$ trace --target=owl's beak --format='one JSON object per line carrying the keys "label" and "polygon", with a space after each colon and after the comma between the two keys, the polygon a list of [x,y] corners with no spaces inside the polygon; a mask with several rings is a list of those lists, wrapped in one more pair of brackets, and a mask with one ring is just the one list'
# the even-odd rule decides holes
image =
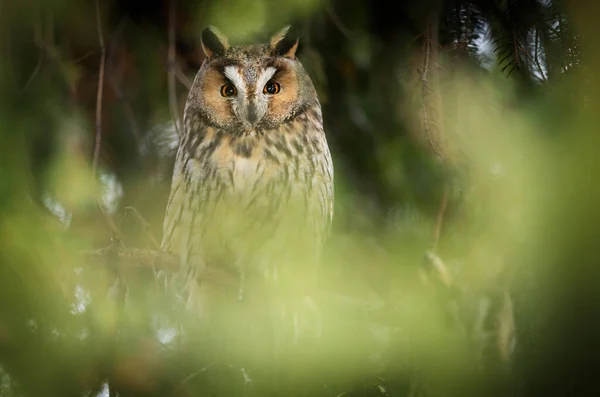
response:
{"label": "owl's beak", "polygon": [[247,106],[246,116],[246,120],[252,125],[255,125],[258,121],[259,118],[256,106],[253,100],[250,100]]}
{"label": "owl's beak", "polygon": [[245,109],[245,119],[250,125],[255,126],[263,118],[264,114],[259,108],[256,103],[256,99],[250,98],[247,102]]}

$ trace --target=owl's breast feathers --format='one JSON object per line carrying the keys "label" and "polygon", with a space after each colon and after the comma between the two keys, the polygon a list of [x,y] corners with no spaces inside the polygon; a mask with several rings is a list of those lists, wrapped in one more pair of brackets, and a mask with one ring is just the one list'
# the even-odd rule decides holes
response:
{"label": "owl's breast feathers", "polygon": [[225,253],[238,266],[240,261],[256,256],[271,255],[275,251],[299,252],[314,251],[316,256],[328,231],[333,216],[333,166],[322,125],[320,109],[317,104],[276,129],[237,135],[214,127],[202,126],[195,119],[193,129],[189,128],[180,145],[176,160],[170,197],[164,222],[163,249],[181,255],[184,261],[199,258],[204,262],[210,262],[210,257]]}

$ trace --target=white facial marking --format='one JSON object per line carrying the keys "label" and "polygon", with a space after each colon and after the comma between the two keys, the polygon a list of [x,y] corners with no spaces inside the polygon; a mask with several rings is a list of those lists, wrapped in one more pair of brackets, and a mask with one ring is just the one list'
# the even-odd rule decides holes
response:
{"label": "white facial marking", "polygon": [[238,92],[245,94],[246,92],[246,85],[241,74],[239,70],[236,66],[231,65],[224,68],[224,74],[235,86]]}
{"label": "white facial marking", "polygon": [[277,71],[277,69],[272,67],[268,67],[263,71],[262,72],[257,80],[256,89],[255,94],[259,94],[263,92],[263,89],[266,84],[274,75]]}

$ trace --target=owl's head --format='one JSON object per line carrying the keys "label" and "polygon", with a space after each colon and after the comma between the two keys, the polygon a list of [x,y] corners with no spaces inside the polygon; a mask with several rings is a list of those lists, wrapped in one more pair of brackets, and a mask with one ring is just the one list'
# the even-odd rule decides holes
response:
{"label": "owl's head", "polygon": [[247,134],[253,131],[260,132],[273,128],[292,119],[304,109],[317,101],[315,90],[309,78],[297,57],[298,38],[286,27],[272,37],[267,43],[239,46],[230,46],[226,37],[214,27],[207,27],[202,33],[202,47],[206,57],[193,83],[186,106],[186,116],[199,116],[208,124],[236,134]]}

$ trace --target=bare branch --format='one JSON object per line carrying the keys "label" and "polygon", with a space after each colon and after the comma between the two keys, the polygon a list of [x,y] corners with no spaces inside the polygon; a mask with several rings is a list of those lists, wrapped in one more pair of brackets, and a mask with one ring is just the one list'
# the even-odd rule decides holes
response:
{"label": "bare branch", "polygon": [[449,287],[453,285],[452,279],[448,270],[447,266],[441,258],[432,251],[428,251],[425,258],[428,265],[432,266],[432,267],[440,281],[442,282],[444,286]]}
{"label": "bare branch", "polygon": [[449,195],[449,188],[447,184],[446,184],[442,195],[442,199],[438,210],[434,232],[432,246],[432,251],[436,253],[439,241],[447,207]]}
{"label": "bare branch", "polygon": [[176,272],[179,267],[179,258],[175,255],[164,252],[150,250],[134,249],[125,249],[127,248],[116,249],[111,247],[85,252],[85,256],[92,262],[105,261],[113,259],[119,264],[128,267],[146,267],[150,269],[154,268],[164,270],[170,272]]}
{"label": "bare branch", "polygon": [[[189,90],[191,89],[193,82],[182,70],[178,61],[174,56],[173,63],[171,66],[176,79],[185,87]],[[166,52],[165,71],[169,74],[169,56],[168,52],[169,50],[169,46],[165,47],[162,42],[157,42],[156,44],[160,49],[161,54]]]}
{"label": "bare branch", "polygon": [[53,12],[49,11],[46,16],[46,25],[45,23],[46,32],[44,36],[47,43],[53,47],[54,45],[54,17]]}
{"label": "bare branch", "polygon": [[14,76],[15,64],[14,66],[13,58],[11,55],[11,30],[9,27],[9,23],[11,16],[8,11],[10,11],[7,4],[1,1],[0,2],[0,54],[3,58],[2,60],[7,72]]}
{"label": "bare branch", "polygon": [[[423,40],[421,75],[422,115],[425,135],[429,142],[431,148],[440,161],[445,162],[450,161],[444,142],[442,108],[441,102],[442,100],[439,85],[437,70],[437,63],[438,41],[433,29],[437,29],[437,24],[430,22],[426,25]],[[432,253],[436,252],[438,246],[442,228],[447,208],[449,193],[449,185],[445,183],[440,205],[436,219],[431,250]]]}
{"label": "bare branch", "polygon": [[350,39],[354,36],[350,29],[349,30],[341,20],[333,8],[330,1],[327,1],[325,5],[327,12],[333,23],[338,29],[346,38]]}
{"label": "bare branch", "polygon": [[178,136],[180,133],[180,126],[181,126],[177,102],[177,100],[174,67],[175,63],[175,22],[176,0],[171,0],[169,10],[169,21],[168,44],[168,83],[170,111]]}
{"label": "bare branch", "polygon": [[[109,261],[114,265],[132,268],[146,268],[149,270],[162,270],[171,273],[177,273],[180,269],[180,256],[169,253],[160,251],[110,246],[110,247],[84,252],[84,255],[91,263],[102,264]],[[227,270],[226,268],[219,267],[217,268],[209,268],[200,275],[201,280],[213,281],[233,286],[239,285],[239,276],[237,272]]]}
{"label": "bare branch", "polygon": [[123,106],[123,110],[128,121],[130,127],[130,131],[136,142],[138,149],[142,142],[142,136],[139,125],[132,107],[128,100],[126,99],[119,86],[115,80],[113,75],[111,73],[108,80],[111,87],[117,97],[119,101],[121,101]]}
{"label": "bare branch", "polygon": [[91,56],[95,54],[101,50],[99,49],[94,49],[70,61],[72,63],[78,63]]}
{"label": "bare branch", "polygon": [[181,70],[177,65],[175,72],[178,81],[189,90],[190,90],[192,86],[192,82]]}
{"label": "bare branch", "polygon": [[430,121],[430,110],[428,104],[429,89],[430,90],[428,81],[432,66],[431,67],[432,61],[432,29],[431,24],[428,24],[425,32],[423,44],[423,57],[421,69],[421,81],[422,111],[425,134],[430,144],[433,151],[440,160],[442,160],[442,154],[438,143],[431,130]]}
{"label": "bare branch", "polygon": [[42,35],[42,23],[43,25],[41,8],[38,6],[37,12],[37,16],[36,21],[34,25],[34,42],[38,48],[39,53],[38,58],[37,64],[32,73],[21,90],[21,92],[24,92],[40,71],[44,61],[45,52],[42,50],[44,49]]}
{"label": "bare branch", "polygon": [[28,79],[21,90],[23,93],[35,78],[41,69],[44,60],[44,56],[43,52],[40,52],[36,66]]}
{"label": "bare branch", "polygon": [[122,103],[124,112],[129,124],[131,133],[136,142],[137,147],[139,148],[142,142],[142,136],[139,125],[132,107],[119,86],[119,82],[116,80],[114,70],[114,62],[117,45],[120,36],[125,26],[126,18],[123,18],[119,24],[113,36],[109,47],[107,63],[108,67],[108,73],[107,75],[110,86],[120,102]]}
{"label": "bare branch", "polygon": [[96,110],[96,133],[93,160],[93,167],[92,167],[94,174],[96,174],[99,158],[102,135],[101,125],[102,113],[103,88],[104,84],[104,77],[106,57],[106,50],[104,42],[100,12],[99,0],[95,0],[96,10],[96,18],[101,55],[97,95]]}
{"label": "bare branch", "polygon": [[151,228],[150,225],[140,212],[134,207],[130,206],[125,208],[126,216],[131,213],[135,219],[141,224],[153,248],[153,249],[160,250],[160,245],[154,236],[151,232]]}
{"label": "bare branch", "polygon": [[100,200],[97,200],[97,204],[103,216],[111,230],[112,234],[112,238],[119,241],[122,246],[122,241],[121,234],[119,230],[115,224],[111,216],[106,211]]}

